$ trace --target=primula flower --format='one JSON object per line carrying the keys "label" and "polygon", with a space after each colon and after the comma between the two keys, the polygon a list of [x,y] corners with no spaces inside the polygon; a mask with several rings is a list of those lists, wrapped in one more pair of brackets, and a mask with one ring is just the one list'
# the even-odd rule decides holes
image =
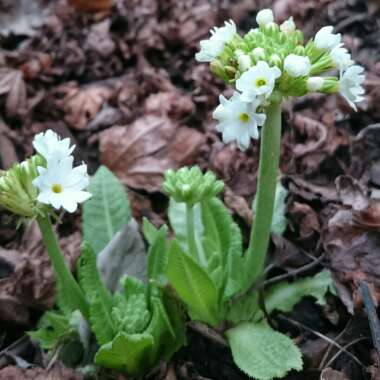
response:
{"label": "primula flower", "polygon": [[358,65],[355,65],[350,67],[344,72],[341,75],[339,83],[339,91],[341,95],[345,98],[352,108],[356,111],[357,109],[355,103],[362,101],[364,99],[363,95],[365,91],[362,85],[365,79],[364,72],[364,68]]}
{"label": "primula flower", "polygon": [[274,17],[273,13],[271,9],[264,9],[260,11],[259,11],[256,17],[257,24],[260,26],[264,26],[274,21]]}
{"label": "primula flower", "polygon": [[307,88],[309,92],[316,92],[320,91],[323,87],[324,83],[324,78],[322,77],[309,77],[307,81]]}
{"label": "primula flower", "polygon": [[70,138],[61,139],[54,131],[50,130],[40,133],[35,136],[33,141],[33,145],[36,151],[48,161],[53,158],[58,160],[70,156],[74,149],[75,149],[75,145],[70,147]]}
{"label": "primula flower", "polygon": [[338,45],[331,51],[330,56],[334,63],[337,68],[342,71],[342,70],[346,70],[346,69],[354,64],[354,62],[351,58],[351,55],[346,48],[345,48],[340,45]]}
{"label": "primula flower", "polygon": [[251,138],[257,139],[259,137],[258,126],[263,126],[266,119],[266,115],[261,113],[261,114],[255,112],[259,102],[257,99],[251,103],[243,102],[239,93],[235,92],[229,100],[222,95],[220,95],[220,105],[214,110],[213,117],[218,120],[217,130],[222,133],[223,141],[225,143],[229,143],[235,140],[240,150],[245,150],[248,148]]}
{"label": "primula flower", "polygon": [[331,50],[340,45],[341,41],[341,34],[334,34],[333,31],[333,26],[327,26],[320,29],[315,36],[314,41],[315,45],[318,49],[327,50]]}
{"label": "primula flower", "polygon": [[311,65],[310,59],[307,57],[297,55],[293,54],[290,54],[285,58],[284,63],[284,68],[287,73],[292,77],[298,77],[307,75],[310,73]]}
{"label": "primula flower", "polygon": [[242,92],[241,99],[242,101],[249,102],[253,101],[258,96],[263,96],[267,98],[272,94],[276,79],[281,76],[281,71],[277,66],[270,67],[267,62],[263,61],[259,61],[256,66],[251,67],[251,68],[242,74],[240,78],[236,82],[236,89]]}
{"label": "primula flower", "polygon": [[33,185],[40,191],[37,199],[40,203],[52,205],[56,210],[62,207],[66,210],[71,213],[76,211],[78,203],[82,203],[90,198],[91,194],[85,191],[89,184],[89,180],[87,172],[87,165],[83,164],[77,167],[73,168],[73,157],[69,156],[60,160],[56,158],[49,161],[47,168],[39,166],[38,169],[39,176],[33,181]]}
{"label": "primula flower", "polygon": [[201,49],[195,56],[197,61],[202,62],[210,62],[220,54],[222,53],[225,45],[226,44],[231,42],[236,34],[236,25],[231,19],[229,22],[225,22],[225,26],[219,28],[215,27],[210,31],[212,35],[209,40],[202,40],[200,43]]}

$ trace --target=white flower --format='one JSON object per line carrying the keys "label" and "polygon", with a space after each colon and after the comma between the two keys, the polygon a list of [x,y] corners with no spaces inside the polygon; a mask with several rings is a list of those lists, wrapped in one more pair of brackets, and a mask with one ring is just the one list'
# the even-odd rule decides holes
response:
{"label": "white flower", "polygon": [[333,49],[330,54],[330,56],[334,63],[336,67],[340,70],[344,70],[353,65],[354,63],[355,62],[351,59],[351,55],[346,48],[342,47],[342,43],[334,48]]}
{"label": "white flower", "polygon": [[249,69],[252,65],[251,59],[249,55],[245,54],[240,54],[237,59],[238,64],[239,66],[239,70],[243,72]]}
{"label": "white flower", "polygon": [[287,73],[292,77],[298,77],[308,75],[310,72],[311,67],[311,63],[308,57],[296,55],[294,54],[290,54],[285,58],[284,63],[284,68]]}
{"label": "white flower", "polygon": [[259,11],[256,17],[256,20],[259,26],[264,26],[274,21],[274,17],[273,13],[271,9],[264,9],[260,11]]}
{"label": "white flower", "polygon": [[220,105],[214,110],[213,117],[218,120],[217,130],[222,133],[223,141],[227,144],[235,140],[241,150],[245,150],[248,148],[251,138],[257,139],[259,135],[257,126],[263,126],[267,115],[255,113],[256,109],[259,104],[258,99],[251,103],[244,102],[240,98],[240,94],[236,91],[229,100],[222,95],[220,95]]}
{"label": "white flower", "polygon": [[289,34],[295,31],[296,30],[296,26],[293,17],[290,17],[289,19],[283,22],[280,26],[280,30],[284,33]]}
{"label": "white flower", "polygon": [[321,77],[309,77],[307,81],[307,88],[309,92],[315,92],[320,91],[323,87],[324,83],[324,79]]}
{"label": "white flower", "polygon": [[363,96],[365,91],[362,85],[365,79],[364,68],[358,65],[355,65],[350,67],[341,75],[339,83],[339,91],[341,95],[345,98],[352,108],[356,111],[357,109],[355,103],[362,101],[364,98]]}
{"label": "white flower", "polygon": [[68,138],[62,139],[53,131],[50,129],[46,131],[41,133],[40,133],[35,136],[33,141],[33,145],[36,151],[48,161],[52,158],[61,159],[70,156],[74,149],[75,149],[75,145],[70,147],[70,139]]}
{"label": "white flower", "polygon": [[85,201],[91,197],[91,194],[83,190],[87,188],[89,184],[89,180],[87,172],[87,165],[83,164],[77,167],[73,168],[73,157],[69,156],[61,159],[51,159],[48,163],[48,168],[38,167],[39,176],[33,181],[33,185],[38,188],[39,192],[37,199],[40,203],[52,205],[56,209],[63,208],[72,213],[77,210],[77,204]]}
{"label": "white flower", "polygon": [[268,98],[271,94],[275,85],[275,80],[281,76],[281,71],[277,66],[271,67],[264,61],[259,61],[256,65],[252,67],[241,75],[239,79],[236,82],[236,88],[242,92],[241,99],[246,102],[250,102],[254,100],[258,96],[263,96]]}
{"label": "white flower", "polygon": [[341,41],[341,34],[336,34],[332,33],[333,29],[333,26],[327,26],[320,29],[315,36],[314,41],[315,44],[317,48],[324,50],[331,50],[337,46],[340,45]]}
{"label": "white flower", "polygon": [[202,62],[210,62],[220,54],[221,54],[224,48],[225,44],[230,43],[236,34],[236,25],[231,19],[229,22],[225,22],[225,26],[219,28],[215,26],[211,31],[211,37],[207,40],[202,40],[200,43],[201,49],[195,56],[197,61]]}

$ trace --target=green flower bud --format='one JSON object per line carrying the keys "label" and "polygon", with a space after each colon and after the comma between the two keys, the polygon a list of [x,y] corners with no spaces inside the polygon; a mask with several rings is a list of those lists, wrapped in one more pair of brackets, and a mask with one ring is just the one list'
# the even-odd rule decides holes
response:
{"label": "green flower bud", "polygon": [[269,61],[270,65],[273,66],[282,67],[282,61],[281,57],[277,54],[272,54]]}
{"label": "green flower bud", "polygon": [[11,168],[9,170],[0,172],[0,207],[9,211],[19,216],[27,218],[32,218],[43,212],[44,206],[37,204],[38,189],[33,186],[32,182],[38,175],[37,166],[45,166],[45,161],[41,156],[37,155],[21,163],[16,164]]}
{"label": "green flower bud", "polygon": [[193,168],[184,167],[176,171],[170,169],[165,174],[165,180],[163,184],[163,190],[177,202],[184,202],[192,205],[201,201],[218,195],[223,189],[224,183],[216,178],[215,174],[209,171],[203,174],[198,166],[191,167]]}
{"label": "green flower bud", "polygon": [[296,46],[293,52],[293,54],[301,56],[305,56],[306,55],[305,52],[305,48],[303,46],[299,45],[297,46]]}
{"label": "green flower bud", "polygon": [[214,59],[210,64],[210,70],[213,74],[221,79],[225,82],[227,83],[229,82],[229,78],[226,72],[223,64],[218,59]]}

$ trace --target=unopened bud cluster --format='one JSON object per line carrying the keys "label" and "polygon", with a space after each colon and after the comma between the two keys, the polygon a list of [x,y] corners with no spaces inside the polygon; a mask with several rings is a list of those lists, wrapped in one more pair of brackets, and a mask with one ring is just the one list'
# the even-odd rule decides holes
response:
{"label": "unopened bud cluster", "polygon": [[176,171],[170,169],[165,174],[165,179],[163,185],[163,190],[177,202],[184,202],[191,205],[213,197],[219,194],[223,189],[224,185],[222,181],[218,180],[214,174],[208,171],[204,175],[198,165],[190,168],[184,167]]}
{"label": "unopened bud cluster", "polygon": [[[290,96],[302,96],[310,92],[334,93],[339,92],[356,111],[356,102],[363,100],[364,90],[362,86],[364,80],[363,67],[354,64],[350,54],[341,41],[341,35],[333,33],[333,26],[323,27],[310,41],[305,44],[303,32],[297,29],[292,17],[280,25],[275,23],[273,12],[269,9],[264,9],[257,14],[258,27],[250,30],[244,36],[240,36],[233,21],[226,22],[223,27],[211,30],[211,38],[200,42],[201,50],[196,55],[196,59],[201,62],[209,62],[211,71],[227,83],[234,85],[237,91],[231,99],[220,98],[221,104],[213,115],[219,122],[217,129],[223,133],[224,142],[236,141],[242,151],[248,147],[250,139],[258,137],[258,126],[262,125],[266,107],[273,101],[277,101]],[[330,70],[336,70],[339,76],[320,76]],[[249,103],[247,107],[240,103]],[[258,119],[256,115],[263,115]],[[248,107],[248,111],[242,110]]]}

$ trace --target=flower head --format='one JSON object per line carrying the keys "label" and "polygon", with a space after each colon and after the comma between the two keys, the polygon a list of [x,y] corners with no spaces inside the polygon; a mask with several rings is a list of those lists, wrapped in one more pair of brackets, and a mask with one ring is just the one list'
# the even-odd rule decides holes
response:
{"label": "flower head", "polygon": [[77,204],[85,201],[91,197],[91,194],[85,191],[89,184],[89,180],[87,172],[87,165],[83,164],[77,167],[73,168],[73,157],[69,156],[60,160],[56,158],[49,161],[47,168],[39,166],[38,169],[39,176],[32,183],[39,191],[37,199],[40,203],[52,205],[56,209],[64,208],[69,212],[75,212],[77,208]]}
{"label": "flower head", "polygon": [[307,57],[297,55],[293,54],[290,54],[285,58],[284,63],[284,68],[287,73],[292,77],[298,77],[308,75],[310,72],[311,66],[310,59]]}
{"label": "flower head", "polygon": [[267,62],[263,61],[259,61],[256,65],[252,67],[241,75],[241,76],[236,82],[236,89],[242,92],[241,99],[242,101],[249,102],[253,101],[258,96],[263,96],[267,98],[272,94],[275,84],[276,79],[281,76],[281,71],[277,66],[270,67]]}
{"label": "flower head", "polygon": [[54,131],[50,130],[40,133],[35,136],[33,141],[33,145],[36,151],[48,161],[53,158],[57,159],[61,159],[70,156],[74,149],[75,149],[75,145],[70,147],[70,138],[61,139]]}
{"label": "flower head", "polygon": [[331,50],[341,44],[341,34],[334,34],[333,31],[333,26],[327,26],[320,29],[315,36],[314,41],[315,45],[318,49],[327,50]]}
{"label": "flower head", "polygon": [[346,48],[345,48],[340,45],[339,45],[332,49],[330,56],[334,63],[337,68],[342,71],[346,69],[354,64],[354,62],[351,58],[351,55]]}
{"label": "flower head", "polygon": [[256,20],[259,26],[264,26],[274,21],[274,17],[273,13],[271,9],[264,9],[260,11],[259,11],[256,17]]}
{"label": "flower head", "polygon": [[217,130],[222,133],[224,143],[229,143],[235,140],[240,150],[245,150],[248,148],[251,138],[258,139],[259,135],[258,130],[258,126],[263,126],[267,115],[256,113],[256,109],[258,105],[258,100],[248,103],[241,100],[239,92],[235,92],[229,101],[222,95],[220,95],[220,104],[213,113],[213,117],[218,120]]}
{"label": "flower head", "polygon": [[211,29],[211,37],[207,40],[202,40],[200,43],[201,49],[196,55],[196,60],[200,62],[210,62],[220,54],[222,53],[225,45],[226,44],[231,42],[236,34],[236,25],[231,19],[230,21],[226,21],[224,27],[214,27],[214,29]]}
{"label": "flower head", "polygon": [[165,174],[165,179],[163,185],[163,190],[177,202],[184,202],[192,205],[206,199],[212,198],[217,195],[223,190],[224,184],[222,181],[218,180],[213,173],[209,171],[204,174],[198,166],[195,166],[190,168],[184,167],[176,171],[169,169]]}
{"label": "flower head", "polygon": [[362,101],[364,98],[364,89],[362,85],[365,79],[364,68],[358,65],[350,66],[346,71],[342,73],[339,83],[339,91],[341,95],[345,98],[352,108],[356,111],[357,109],[355,103]]}
{"label": "flower head", "polygon": [[44,161],[41,156],[36,155],[21,163],[14,164],[13,167],[5,171],[0,171],[0,208],[3,208],[19,216],[27,218],[32,218],[43,212],[37,205],[37,189],[33,186],[32,181],[38,176],[37,165],[42,165]]}

